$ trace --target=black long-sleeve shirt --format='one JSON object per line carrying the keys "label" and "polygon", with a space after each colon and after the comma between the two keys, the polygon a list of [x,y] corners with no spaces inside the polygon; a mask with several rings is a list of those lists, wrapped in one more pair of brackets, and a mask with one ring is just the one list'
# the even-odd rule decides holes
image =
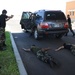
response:
{"label": "black long-sleeve shirt", "polygon": [[71,24],[71,18],[68,18],[68,23]]}

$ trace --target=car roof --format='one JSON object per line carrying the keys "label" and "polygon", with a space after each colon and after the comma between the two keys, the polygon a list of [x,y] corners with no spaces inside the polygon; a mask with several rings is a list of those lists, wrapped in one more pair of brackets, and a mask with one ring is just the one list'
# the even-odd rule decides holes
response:
{"label": "car roof", "polygon": [[39,11],[62,11],[60,10],[36,10]]}

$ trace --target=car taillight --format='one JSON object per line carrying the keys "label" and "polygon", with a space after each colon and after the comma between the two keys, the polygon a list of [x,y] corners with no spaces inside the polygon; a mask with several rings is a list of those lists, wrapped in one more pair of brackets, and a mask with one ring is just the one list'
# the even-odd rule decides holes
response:
{"label": "car taillight", "polygon": [[67,22],[66,24],[65,22],[64,27],[64,28],[68,28],[69,27]]}
{"label": "car taillight", "polygon": [[41,23],[40,26],[42,28],[49,28],[49,25],[46,23]]}

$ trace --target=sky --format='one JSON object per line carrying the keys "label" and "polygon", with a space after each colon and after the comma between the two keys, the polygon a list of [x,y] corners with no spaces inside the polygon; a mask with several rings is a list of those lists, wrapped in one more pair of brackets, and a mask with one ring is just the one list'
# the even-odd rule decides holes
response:
{"label": "sky", "polygon": [[73,0],[1,0],[0,3],[0,15],[3,9],[6,9],[8,12],[8,14],[14,14],[18,15],[22,14],[23,11],[32,11],[33,12],[37,10],[43,9],[56,10],[62,10],[65,14],[66,6],[66,2],[71,1]]}

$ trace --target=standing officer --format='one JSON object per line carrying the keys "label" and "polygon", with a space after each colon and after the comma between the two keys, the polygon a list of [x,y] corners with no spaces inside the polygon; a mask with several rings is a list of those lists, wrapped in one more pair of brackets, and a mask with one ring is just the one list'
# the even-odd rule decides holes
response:
{"label": "standing officer", "polygon": [[[74,30],[73,32],[72,27],[70,15],[67,15],[67,19],[70,31],[72,32],[73,36],[75,35]],[[66,35],[67,37],[68,32]]]}
{"label": "standing officer", "polygon": [[13,17],[13,15],[9,16],[5,15],[7,14],[7,10],[3,9],[5,10],[2,10],[2,14],[0,16],[0,50],[1,50],[6,46],[5,42],[6,38],[5,37],[5,33],[6,21],[7,21]]}

